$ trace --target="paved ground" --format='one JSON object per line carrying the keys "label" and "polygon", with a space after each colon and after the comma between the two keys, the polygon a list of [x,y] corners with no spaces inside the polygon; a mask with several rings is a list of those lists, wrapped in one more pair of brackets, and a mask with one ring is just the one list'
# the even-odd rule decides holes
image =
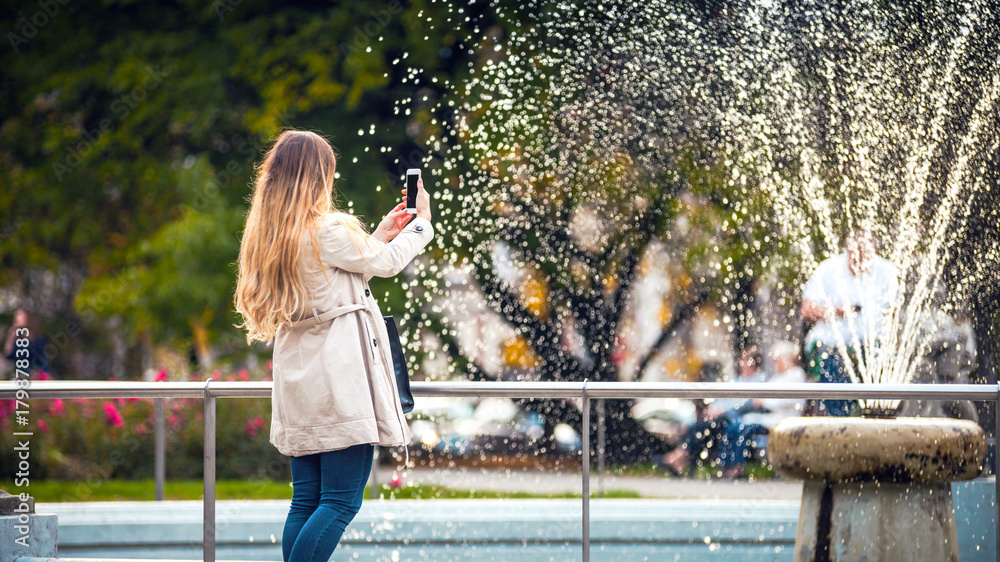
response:
{"label": "paved ground", "polygon": [[[762,499],[800,501],[802,485],[799,481],[771,480],[752,482],[744,480],[705,480],[649,476],[606,476],[602,479],[592,470],[591,475],[591,490],[596,495],[603,485],[604,490],[631,490],[639,493],[642,497],[678,499]],[[418,467],[403,473],[404,483],[430,484],[455,488],[479,490],[519,491],[535,493],[582,493],[582,474],[578,471],[542,471],[534,469],[460,468],[434,468]],[[381,482],[388,482],[392,477],[392,471],[382,467],[377,475]]]}
{"label": "paved ground", "polygon": [[[581,560],[582,506],[580,499],[439,500],[370,500],[363,503],[360,513],[351,523],[334,557],[339,560],[467,562],[471,560],[531,562]],[[699,562],[735,560],[742,562],[791,562],[799,508],[797,502],[761,500],[597,499],[590,502],[591,560],[613,562],[640,560]],[[198,559],[201,555],[203,507],[200,501],[168,501],[164,502],[101,502],[48,504],[42,507],[59,515],[59,560],[69,557],[142,560],[163,559]],[[280,560],[283,529],[288,510],[288,500],[235,500],[216,503],[216,552],[218,560]]]}
{"label": "paved ground", "polygon": [[[655,560],[769,562],[791,560],[799,513],[798,484],[784,481],[706,481],[656,477],[616,477],[604,483],[611,487],[634,489],[646,495],[659,494],[663,499],[596,499],[590,502],[590,536],[593,561]],[[448,561],[487,560],[547,561],[580,559],[583,508],[579,499],[455,500],[367,500],[345,536],[338,558],[400,562],[422,560]],[[55,513],[59,518],[59,558],[74,557],[141,560],[160,559],[198,559],[202,553],[203,507],[201,501],[91,502],[40,504],[39,513]],[[216,543],[218,560],[280,560],[282,530],[288,510],[288,500],[230,500],[216,502]],[[465,488],[579,492],[579,474],[568,469],[558,472],[533,469],[418,469],[408,475],[409,480]],[[994,482],[988,478],[954,485],[960,553],[963,562],[996,561]]]}

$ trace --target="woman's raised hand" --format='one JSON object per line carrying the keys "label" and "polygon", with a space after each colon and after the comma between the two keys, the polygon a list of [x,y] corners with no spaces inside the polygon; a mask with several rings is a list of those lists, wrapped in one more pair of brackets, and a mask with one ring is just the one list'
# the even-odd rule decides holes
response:
{"label": "woman's raised hand", "polygon": [[373,233],[372,236],[383,242],[388,242],[397,236],[410,220],[412,216],[405,211],[404,203],[400,203],[389,212],[382,220]]}
{"label": "woman's raised hand", "polygon": [[[429,194],[424,188],[422,177],[418,182],[418,191],[416,201],[416,216],[430,221],[432,217]],[[403,200],[406,200],[407,189],[404,187],[401,191],[403,196]]]}

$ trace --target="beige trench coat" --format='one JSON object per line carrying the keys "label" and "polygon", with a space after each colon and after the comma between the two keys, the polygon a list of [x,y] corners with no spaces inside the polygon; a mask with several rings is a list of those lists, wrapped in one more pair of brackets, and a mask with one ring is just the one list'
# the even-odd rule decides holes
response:
{"label": "beige trench coat", "polygon": [[407,444],[410,438],[395,383],[387,333],[380,309],[368,286],[371,276],[390,277],[399,273],[433,238],[433,227],[426,219],[416,218],[396,237],[386,244],[369,237],[368,244],[353,241],[335,213],[320,218],[317,235],[322,263],[317,263],[310,236],[305,235],[300,262],[308,295],[307,310],[311,311],[303,318],[280,326],[274,339],[272,409],[270,441],[283,455],[298,456],[340,449],[359,444],[394,446]]}

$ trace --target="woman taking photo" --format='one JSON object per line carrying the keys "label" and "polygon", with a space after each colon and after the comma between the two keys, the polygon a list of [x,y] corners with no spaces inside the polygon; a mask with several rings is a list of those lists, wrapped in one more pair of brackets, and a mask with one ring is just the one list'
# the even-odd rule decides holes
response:
{"label": "woman taking photo", "polygon": [[328,561],[347,526],[359,510],[372,464],[374,447],[407,445],[410,437],[396,388],[386,329],[380,309],[368,286],[369,278],[395,276],[433,239],[429,196],[419,183],[415,220],[398,204],[369,235],[359,218],[334,208],[333,185],[337,160],[328,141],[310,131],[283,131],[259,167],[241,243],[235,303],[248,333],[248,342],[274,340],[272,410],[270,442],[291,459],[293,497],[282,535],[282,548],[285,561]]}

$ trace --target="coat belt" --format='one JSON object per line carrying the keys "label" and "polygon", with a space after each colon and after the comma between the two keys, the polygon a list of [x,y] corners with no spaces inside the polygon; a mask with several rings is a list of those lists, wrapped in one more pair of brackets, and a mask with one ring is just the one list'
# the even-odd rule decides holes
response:
{"label": "coat belt", "polygon": [[289,328],[295,328],[304,325],[316,325],[326,322],[343,315],[363,310],[366,308],[364,304],[350,304],[337,307],[325,312],[320,313],[314,306],[312,310],[313,315],[300,320],[282,323]]}

